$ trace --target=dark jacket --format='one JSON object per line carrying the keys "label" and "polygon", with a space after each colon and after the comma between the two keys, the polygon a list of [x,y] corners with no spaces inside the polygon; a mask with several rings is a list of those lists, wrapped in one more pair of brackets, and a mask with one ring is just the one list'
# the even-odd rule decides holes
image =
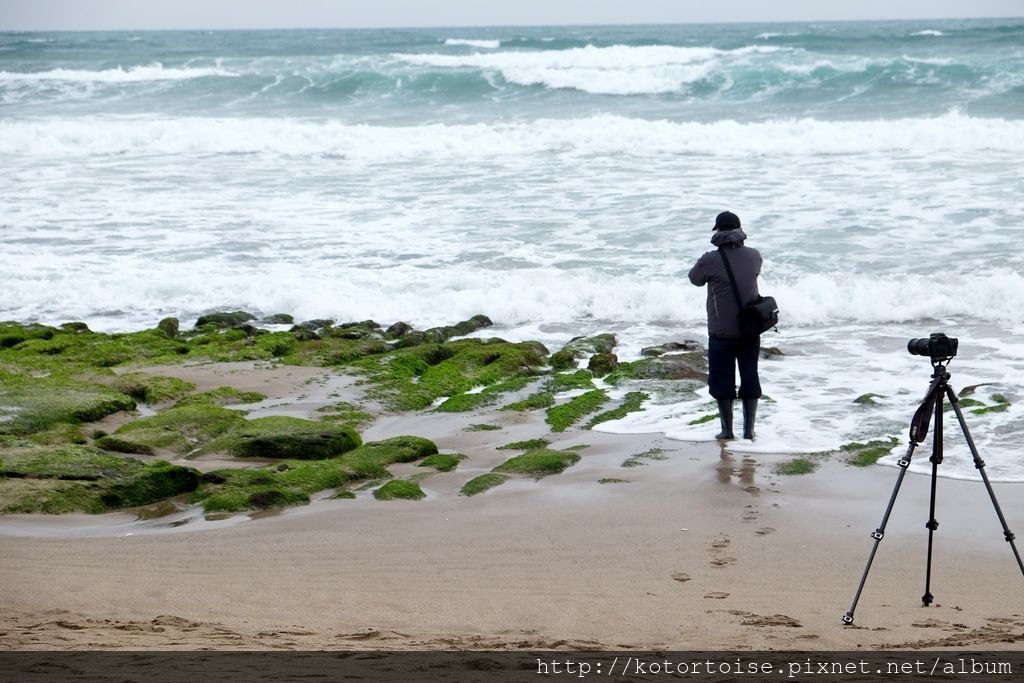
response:
{"label": "dark jacket", "polygon": [[[689,272],[689,279],[696,286],[708,285],[707,304],[708,328],[710,336],[729,339],[740,338],[739,309],[720,253],[716,250],[704,253]],[[762,258],[757,250],[742,245],[747,235],[740,229],[714,232],[711,243],[726,251],[739,291],[740,297],[744,304],[752,303],[759,295],[757,281],[762,265]]]}

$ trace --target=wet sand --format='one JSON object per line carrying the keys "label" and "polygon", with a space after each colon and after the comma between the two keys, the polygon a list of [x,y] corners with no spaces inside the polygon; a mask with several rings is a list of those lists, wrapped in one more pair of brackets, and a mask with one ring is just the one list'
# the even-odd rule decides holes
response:
{"label": "wet sand", "polygon": [[[929,479],[908,474],[856,612],[854,627],[843,622],[898,472],[886,467],[855,468],[833,460],[809,476],[779,476],[773,467],[790,456],[731,454],[717,445],[674,442],[657,435],[625,436],[577,430],[551,436],[541,417],[493,412],[382,417],[363,433],[367,440],[408,433],[434,438],[441,450],[468,456],[454,472],[432,474],[420,483],[428,496],[424,501],[376,501],[366,489],[353,500],[323,500],[279,513],[205,521],[194,509],[170,518],[136,521],[132,515],[0,518],[0,649],[476,649],[509,648],[829,649],[946,648],[1016,649],[1024,639],[1024,583],[982,483],[940,479],[931,607],[923,608]],[[347,400],[350,381],[311,368],[205,367],[173,370],[188,379],[263,391],[268,412],[275,401],[290,414],[311,417],[319,403]],[[586,444],[581,461],[558,476],[516,480],[471,499],[456,495],[463,483],[509,457],[495,446],[541,435],[552,439],[554,449]],[[1024,501],[1019,484],[996,484],[995,490],[1012,531],[1024,530]],[[622,467],[624,459],[656,447],[664,452],[638,467]],[[465,431],[466,425],[487,422],[503,425],[502,431]],[[408,464],[392,469],[400,477],[418,469]]]}

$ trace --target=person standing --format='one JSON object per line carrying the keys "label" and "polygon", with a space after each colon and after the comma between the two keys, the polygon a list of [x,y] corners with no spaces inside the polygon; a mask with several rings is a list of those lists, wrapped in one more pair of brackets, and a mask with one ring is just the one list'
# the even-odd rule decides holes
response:
{"label": "person standing", "polygon": [[[723,255],[728,259],[735,278],[740,298],[745,304],[755,301],[759,296],[757,278],[762,268],[762,258],[757,250],[744,245],[747,235],[742,231],[739,217],[732,212],[726,211],[717,215],[711,242],[718,249],[704,253],[689,272],[689,279],[696,286],[707,286],[709,391],[718,403],[721,431],[715,438],[722,440],[734,439],[733,426],[733,404],[738,395],[742,403],[743,417],[743,439],[755,439],[754,429],[758,400],[762,395],[758,372],[760,336],[744,338],[741,332],[739,307],[730,282]],[[738,393],[735,383],[737,366],[741,375]]]}

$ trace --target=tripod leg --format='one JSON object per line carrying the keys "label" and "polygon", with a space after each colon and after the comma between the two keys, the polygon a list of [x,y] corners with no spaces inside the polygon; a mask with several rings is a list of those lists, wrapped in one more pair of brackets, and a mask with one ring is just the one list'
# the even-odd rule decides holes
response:
{"label": "tripod leg", "polygon": [[884,536],[886,526],[915,449],[918,443],[911,441],[906,454],[898,463],[900,470],[895,485],[879,527],[871,535],[874,541],[863,573],[850,608],[841,620],[848,625],[853,623],[855,610],[858,603],[880,542]]}
{"label": "tripod leg", "polygon": [[951,387],[947,386],[946,390],[974,460],[975,465],[983,481],[1002,527],[1005,540],[1009,543],[1020,570],[1024,575],[1024,563],[1014,542],[1015,536],[1010,530],[995,495],[985,470],[985,464],[979,454],[973,439],[970,434],[957,398]]}
{"label": "tripod leg", "polygon": [[932,464],[930,491],[929,520],[925,526],[929,531],[928,536],[925,592],[922,598],[923,606],[927,607],[935,600],[930,590],[930,582],[932,562],[934,534],[938,527],[938,523],[935,517],[938,470],[938,465],[943,461],[943,433],[942,428],[943,394],[940,392],[935,394],[933,450],[930,460]]}

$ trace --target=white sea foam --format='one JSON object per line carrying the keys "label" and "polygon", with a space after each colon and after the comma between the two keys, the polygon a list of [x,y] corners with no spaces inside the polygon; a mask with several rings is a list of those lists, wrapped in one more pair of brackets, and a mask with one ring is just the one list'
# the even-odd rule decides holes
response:
{"label": "white sea foam", "polygon": [[461,39],[449,38],[444,41],[444,45],[453,46],[465,46],[486,49],[498,49],[501,45],[501,40],[471,39]]}
{"label": "white sea foam", "polygon": [[937,37],[945,35],[942,31],[932,29],[927,29],[909,34],[915,36],[928,36]]}
{"label": "white sea foam", "polygon": [[118,83],[170,80],[183,80],[208,77],[231,77],[241,75],[221,68],[203,67],[205,68],[191,67],[182,68],[164,67],[160,62],[148,65],[131,67],[127,69],[120,67],[102,70],[78,70],[61,68],[38,72],[20,72],[0,71],[0,87],[5,83],[53,81],[82,82]]}
{"label": "white sea foam", "polygon": [[335,155],[347,158],[372,160],[503,156],[550,152],[569,154],[695,155],[730,156],[767,155],[781,157],[829,154],[893,153],[932,154],[992,151],[1024,152],[1024,121],[978,118],[952,113],[940,117],[867,121],[828,121],[797,119],[749,123],[724,120],[709,123],[657,121],[606,115],[575,119],[544,119],[531,122],[457,125],[375,126],[283,119],[242,119],[186,118],[165,120],[92,118],[0,121],[0,153],[49,156],[124,154],[218,154],[263,153],[290,155]]}
{"label": "white sea foam", "polygon": [[675,92],[685,85],[707,78],[723,60],[746,58],[753,54],[776,52],[786,48],[763,46],[750,46],[728,51],[709,47],[641,46],[618,45],[606,47],[589,46],[565,50],[517,51],[467,55],[418,54],[394,54],[394,58],[409,64],[445,68],[472,68],[497,71],[509,82],[526,86],[539,85],[556,89],[574,89],[595,94],[636,95]]}

